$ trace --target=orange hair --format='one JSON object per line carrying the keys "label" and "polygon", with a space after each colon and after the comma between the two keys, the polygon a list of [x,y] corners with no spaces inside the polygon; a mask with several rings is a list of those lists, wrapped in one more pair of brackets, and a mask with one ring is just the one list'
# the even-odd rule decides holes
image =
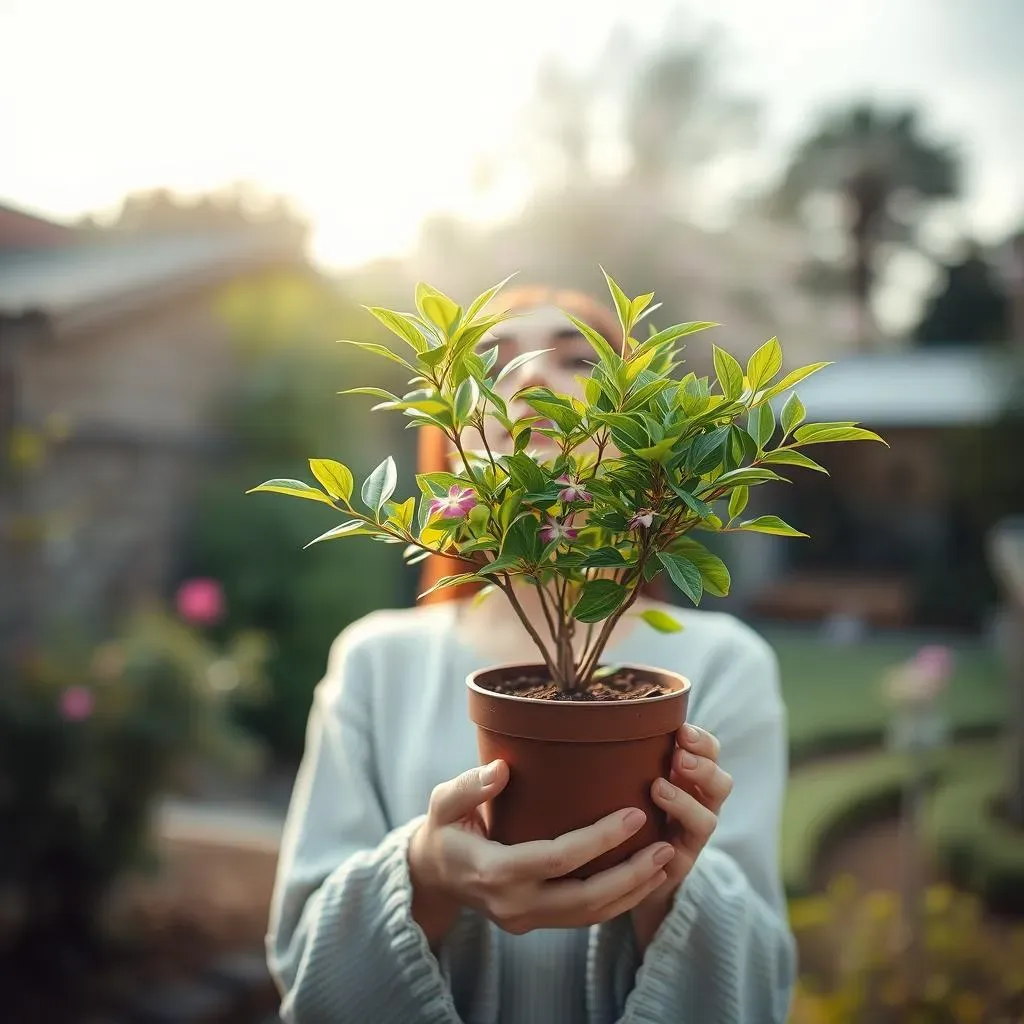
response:
{"label": "orange hair", "polygon": [[[577,291],[552,289],[542,286],[523,286],[499,295],[500,303],[496,301],[493,307],[506,311],[519,312],[549,306],[555,306],[572,314],[593,328],[614,345],[621,330],[616,315],[589,296]],[[449,472],[448,440],[439,428],[426,426],[418,429],[418,473]],[[466,571],[465,564],[457,560],[431,554],[423,563],[419,593],[423,593],[444,577]],[[483,586],[478,583],[469,583],[434,591],[420,600],[423,605],[471,596]]]}

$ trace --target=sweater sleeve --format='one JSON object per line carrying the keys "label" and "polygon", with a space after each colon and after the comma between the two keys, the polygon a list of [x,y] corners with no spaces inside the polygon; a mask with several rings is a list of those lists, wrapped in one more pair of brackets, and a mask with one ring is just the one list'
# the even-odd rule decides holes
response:
{"label": "sweater sleeve", "polygon": [[734,778],[734,788],[721,813],[716,831],[676,894],[673,905],[640,962],[628,915],[592,930],[588,977],[592,1024],[664,1024],[783,1024],[787,1017],[795,970],[795,947],[788,923],[778,861],[780,822],[788,768],[785,714],[779,691],[778,666],[773,650],[759,638],[744,631],[742,642],[718,653],[722,680],[692,718],[720,739],[720,763]]}
{"label": "sweater sleeve", "polygon": [[445,973],[411,914],[411,888],[407,859],[408,843],[422,817],[390,830],[373,775],[366,692],[373,676],[372,658],[363,645],[354,642],[350,627],[333,644],[325,677],[316,690],[307,732],[307,745],[294,788],[282,841],[267,939],[268,964],[282,996],[281,1017],[291,1024],[406,1024],[414,1019],[429,1024],[460,1024]]}

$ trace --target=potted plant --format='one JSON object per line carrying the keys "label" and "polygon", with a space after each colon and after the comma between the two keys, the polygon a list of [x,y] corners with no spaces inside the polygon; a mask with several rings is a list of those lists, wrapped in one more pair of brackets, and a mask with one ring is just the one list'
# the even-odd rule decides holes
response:
{"label": "potted plant", "polygon": [[[690,373],[677,377],[681,339],[715,324],[691,321],[638,337],[637,326],[652,309],[653,293],[631,299],[605,274],[621,327],[621,338],[607,339],[581,320],[566,314],[593,348],[593,361],[576,397],[533,386],[516,393],[529,414],[514,416],[498,385],[536,353],[525,353],[499,368],[497,346],[487,344],[495,328],[513,314],[492,309],[502,281],[464,308],[436,289],[421,283],[416,290],[417,315],[368,308],[408,348],[402,355],[378,343],[348,342],[403,366],[412,376],[409,393],[399,396],[372,386],[345,391],[381,399],[374,408],[402,413],[413,427],[431,425],[447,435],[454,456],[450,472],[419,475],[420,496],[397,500],[395,460],[386,458],[356,490],[351,470],[332,459],[309,460],[316,484],[277,478],[253,488],[321,502],[345,514],[345,520],[309,543],[360,536],[402,545],[410,563],[437,553],[462,564],[463,571],[440,580],[436,588],[478,581],[510,603],[537,647],[530,663],[492,667],[468,678],[469,706],[484,763],[502,757],[510,766],[510,783],[490,807],[490,835],[505,844],[554,837],[628,805],[646,809],[648,822],[632,839],[582,869],[584,876],[621,860],[659,837],[664,826],[648,791],[655,777],[668,774],[675,733],[684,720],[690,683],[675,673],[633,665],[605,665],[602,656],[615,625],[627,614],[638,614],[655,630],[676,631],[681,626],[658,606],[632,612],[644,585],[663,572],[696,605],[705,592],[724,597],[731,582],[726,564],[692,537],[693,532],[753,531],[786,536],[806,536],[773,515],[743,518],[750,488],[774,480],[791,467],[825,471],[801,449],[824,442],[882,439],[850,422],[806,424],[803,404],[790,393],[777,422],[773,402],[827,362],[804,366],[779,379],[784,355],[776,338],[763,344],[743,367],[732,355],[714,346],[716,381]],[[532,624],[516,594],[524,583],[538,589],[548,636]],[[540,452],[530,442],[540,434],[550,440]]]}

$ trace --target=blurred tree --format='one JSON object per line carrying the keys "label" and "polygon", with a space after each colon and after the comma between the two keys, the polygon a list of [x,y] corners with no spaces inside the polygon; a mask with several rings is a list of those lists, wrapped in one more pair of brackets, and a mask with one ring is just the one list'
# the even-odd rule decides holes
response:
{"label": "blurred tree", "polygon": [[708,46],[671,42],[653,53],[643,54],[634,71],[625,104],[625,136],[630,156],[630,180],[665,197],[673,183],[685,187],[694,172],[724,152],[750,142],[754,138],[758,111],[755,101],[730,95],[722,89],[715,76],[716,51]]}
{"label": "blurred tree", "polygon": [[793,215],[807,207],[808,201],[822,196],[839,198],[843,204],[849,253],[852,263],[849,287],[858,308],[857,344],[865,347],[874,333],[870,302],[878,271],[879,251],[884,243],[914,244],[926,204],[959,195],[959,159],[953,150],[922,136],[915,110],[907,109],[891,112],[863,103],[831,114],[796,148],[777,195],[780,209]]}
{"label": "blurred tree", "polygon": [[[268,635],[273,647],[267,668],[271,687],[268,701],[246,714],[246,723],[256,729],[279,757],[289,760],[300,755],[312,692],[323,673],[330,644],[339,631],[359,616],[381,607],[407,603],[413,585],[403,586],[402,572],[382,546],[368,542],[303,549],[304,544],[337,522],[328,510],[244,492],[271,476],[310,479],[308,457],[343,457],[356,473],[364,476],[388,451],[396,452],[407,492],[412,493],[414,432],[402,432],[393,417],[370,413],[367,398],[338,398],[336,391],[368,383],[371,357],[331,343],[340,336],[386,341],[372,317],[327,283],[276,276],[235,288],[223,298],[222,312],[234,331],[240,368],[234,389],[224,400],[224,432],[230,440],[230,453],[203,487],[192,516],[181,567],[183,576],[209,576],[222,582],[228,611],[224,629],[255,628]],[[396,366],[396,376],[383,386],[400,389],[405,377]]]}
{"label": "blurred tree", "polygon": [[919,345],[927,347],[949,345],[989,344],[1006,341],[1010,330],[1010,304],[1005,289],[978,247],[973,245],[964,259],[945,268],[945,282],[928,301],[920,321],[911,334]]}
{"label": "blurred tree", "polygon": [[114,233],[126,234],[215,233],[257,227],[270,228],[292,237],[297,245],[304,245],[309,233],[309,225],[292,207],[284,197],[267,193],[244,182],[238,182],[218,191],[187,197],[163,188],[140,191],[127,195],[113,219],[103,220],[94,215],[87,215],[75,225],[81,231],[106,237]]}

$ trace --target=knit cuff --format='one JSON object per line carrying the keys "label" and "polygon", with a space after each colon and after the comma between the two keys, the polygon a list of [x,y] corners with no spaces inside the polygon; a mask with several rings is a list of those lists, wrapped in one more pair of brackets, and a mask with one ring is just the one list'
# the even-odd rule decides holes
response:
{"label": "knit cuff", "polygon": [[[390,990],[390,998],[382,999],[375,1013],[386,1012],[376,1024],[403,1024],[412,1019],[428,1024],[460,1024],[450,989],[445,982],[426,935],[412,916],[412,888],[408,865],[408,847],[412,836],[424,820],[422,816],[391,831],[373,852],[373,857],[354,869],[352,864],[344,865],[326,881],[321,893],[321,915],[327,922],[342,918],[344,900],[352,898],[353,886],[377,892],[379,929],[377,941],[383,939],[398,976],[380,979],[381,989]],[[323,1018],[313,1013],[311,1020],[350,1019],[344,1015],[356,1008],[322,1007],[327,1012]],[[366,943],[376,943],[373,935],[365,935]]]}
{"label": "knit cuff", "polygon": [[792,962],[792,941],[786,926],[749,887],[742,872],[728,854],[710,847],[704,849],[676,894],[673,905],[647,949],[623,1018],[631,1024],[661,1024],[669,1013],[672,1019],[699,1024],[767,1024],[786,1020]]}

